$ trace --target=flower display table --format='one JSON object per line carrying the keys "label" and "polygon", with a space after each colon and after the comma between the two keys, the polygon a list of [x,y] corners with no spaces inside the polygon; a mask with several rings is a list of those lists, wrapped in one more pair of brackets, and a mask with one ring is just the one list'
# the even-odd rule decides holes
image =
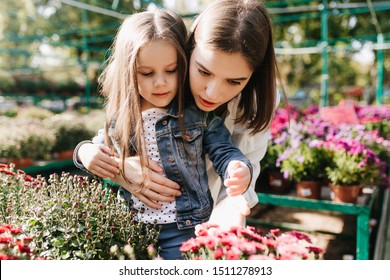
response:
{"label": "flower display table", "polygon": [[[369,225],[370,215],[375,199],[378,195],[379,191],[378,188],[371,188],[372,192],[365,194],[367,199],[362,203],[355,204],[349,203],[338,203],[327,200],[320,200],[301,198],[291,195],[283,195],[263,193],[258,193],[258,198],[261,204],[268,205],[281,206],[322,211],[322,210],[327,211],[353,215],[355,215],[357,219],[356,232],[356,259],[361,260],[369,260],[369,251],[370,227]],[[261,220],[252,218],[247,218],[248,225],[261,224]]]}

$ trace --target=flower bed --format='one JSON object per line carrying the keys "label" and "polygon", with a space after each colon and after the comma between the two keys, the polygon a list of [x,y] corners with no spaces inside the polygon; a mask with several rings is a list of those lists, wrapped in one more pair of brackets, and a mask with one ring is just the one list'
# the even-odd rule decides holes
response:
{"label": "flower bed", "polygon": [[90,181],[87,177],[75,176],[65,173],[60,175],[52,174],[48,180],[39,176],[35,177],[29,176],[20,170],[16,170],[11,166],[1,164],[0,169],[0,224],[13,224],[21,228],[26,236],[33,238],[29,246],[34,252],[36,257],[59,260],[90,259],[152,259],[157,250],[150,250],[156,243],[160,230],[155,226],[148,226],[134,220],[134,213],[130,212],[122,202],[117,199],[115,194],[103,188],[101,183],[95,180]]}
{"label": "flower bed", "polygon": [[245,259],[254,260],[295,260],[318,259],[323,250],[312,245],[312,241],[309,235],[301,232],[294,231],[281,233],[279,229],[271,230],[267,235],[260,231],[256,231],[254,227],[233,227],[228,230],[222,229],[217,225],[207,223],[196,226],[196,238],[193,238],[188,241],[183,243],[181,249],[185,258],[189,259],[208,260],[241,260]]}
{"label": "flower bed", "polygon": [[[80,176],[72,176],[66,173],[60,175],[52,174],[48,180],[39,176],[33,177],[11,166],[0,164],[0,224],[4,224],[0,229],[1,237],[0,255],[1,259],[45,259],[49,260],[124,259],[156,259],[160,248],[155,248],[160,229],[155,225],[146,225],[134,219],[134,214],[108,189],[103,188],[100,182]],[[196,227],[198,237],[183,243],[182,249],[186,259],[308,259],[318,257],[322,250],[311,245],[311,241],[308,235],[297,232],[280,233],[277,229],[264,236],[251,227],[222,230],[217,226],[206,223]]]}
{"label": "flower bed", "polygon": [[324,179],[335,184],[342,183],[348,185],[362,184],[368,186],[390,187],[388,175],[390,155],[390,140],[388,140],[390,124],[390,106],[381,107],[371,106],[356,108],[360,124],[339,124],[335,125],[328,121],[323,120],[317,107],[313,106],[302,112],[298,112],[293,108],[289,108],[291,120],[288,125],[285,115],[285,109],[277,109],[282,113],[277,113],[271,127],[272,137],[269,150],[261,163],[265,167],[270,168],[270,157],[274,162],[276,156],[275,168],[279,168],[283,172],[285,177],[297,182],[303,179]]}

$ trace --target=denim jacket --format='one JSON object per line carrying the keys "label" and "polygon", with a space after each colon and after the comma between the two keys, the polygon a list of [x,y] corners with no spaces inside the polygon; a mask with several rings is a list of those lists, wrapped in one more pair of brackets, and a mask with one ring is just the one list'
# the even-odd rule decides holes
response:
{"label": "denim jacket", "polygon": [[[226,128],[222,119],[218,117],[213,113],[206,113],[198,109],[195,105],[191,105],[186,108],[183,121],[183,126],[186,131],[180,131],[179,127],[177,106],[173,101],[167,113],[167,114],[156,122],[156,132],[157,142],[162,164],[167,177],[180,185],[182,196],[176,197],[177,223],[179,229],[194,227],[196,225],[208,221],[212,211],[213,205],[213,201],[208,184],[205,157],[207,153],[217,174],[225,179],[227,175],[227,168],[230,161],[235,160],[240,160],[247,164],[250,169],[252,175],[252,167],[250,162],[232,142],[229,131]],[[93,140],[94,143],[104,143],[104,131],[100,130],[98,134]],[[131,193],[122,188],[121,191],[124,197],[128,202],[131,198]],[[85,170],[81,164],[74,158],[76,166]],[[112,124],[109,130],[109,136],[114,128],[114,124]],[[115,148],[117,145],[112,137]]]}

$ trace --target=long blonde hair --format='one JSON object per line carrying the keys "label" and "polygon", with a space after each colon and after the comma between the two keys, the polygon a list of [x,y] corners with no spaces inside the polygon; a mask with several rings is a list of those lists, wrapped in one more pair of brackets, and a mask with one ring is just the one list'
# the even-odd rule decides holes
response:
{"label": "long blonde hair", "polygon": [[[111,49],[112,52],[109,58],[107,66],[99,78],[102,93],[106,98],[105,108],[106,112],[106,122],[105,137],[106,145],[115,150],[109,136],[113,137],[119,146],[119,155],[122,161],[122,168],[124,171],[124,159],[129,156],[135,155],[139,155],[142,166],[145,166],[147,161],[145,149],[141,139],[143,132],[141,105],[141,99],[138,88],[137,73],[137,56],[141,47],[155,40],[163,40],[171,43],[176,48],[177,52],[178,89],[177,96],[179,107],[179,118],[182,114],[183,108],[183,88],[185,80],[187,68],[187,61],[185,53],[185,47],[187,35],[187,31],[183,21],[177,14],[161,9],[151,12],[141,12],[130,16],[125,19],[118,31]],[[110,124],[115,124],[113,133],[109,132]]]}

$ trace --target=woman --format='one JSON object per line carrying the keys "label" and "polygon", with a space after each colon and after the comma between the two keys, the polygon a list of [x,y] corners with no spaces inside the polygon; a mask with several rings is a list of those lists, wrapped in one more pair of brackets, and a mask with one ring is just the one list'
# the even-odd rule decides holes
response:
{"label": "woman", "polygon": [[[215,110],[224,120],[226,126],[230,132],[234,143],[250,160],[253,168],[253,177],[249,188],[244,194],[247,204],[240,205],[240,211],[243,216],[249,214],[249,208],[257,204],[258,200],[255,191],[255,183],[260,171],[260,161],[265,154],[270,133],[269,126],[278,103],[276,91],[276,74],[277,68],[273,42],[271,21],[268,12],[263,4],[255,0],[217,0],[212,3],[198,16],[193,25],[188,44],[189,64],[189,90],[199,108],[207,112]],[[144,181],[138,157],[126,158],[125,174],[131,174],[130,183],[122,184],[131,193],[150,207],[159,208],[157,201],[169,202],[175,200],[175,196],[180,196],[180,186],[174,182],[160,175],[163,170],[156,162],[149,161],[150,177]],[[112,151],[103,145],[82,142],[75,150],[75,161],[80,163],[91,172],[100,177],[109,177],[119,182],[123,181],[120,177],[119,163],[114,159]],[[226,196],[226,189],[210,164],[208,169],[209,185],[212,191],[215,203],[221,202]],[[218,220],[218,211],[226,216],[227,209],[231,210],[231,204],[220,204],[226,207],[216,207],[214,221]],[[238,222],[230,219],[231,224]],[[236,216],[242,219],[241,215]]]}

